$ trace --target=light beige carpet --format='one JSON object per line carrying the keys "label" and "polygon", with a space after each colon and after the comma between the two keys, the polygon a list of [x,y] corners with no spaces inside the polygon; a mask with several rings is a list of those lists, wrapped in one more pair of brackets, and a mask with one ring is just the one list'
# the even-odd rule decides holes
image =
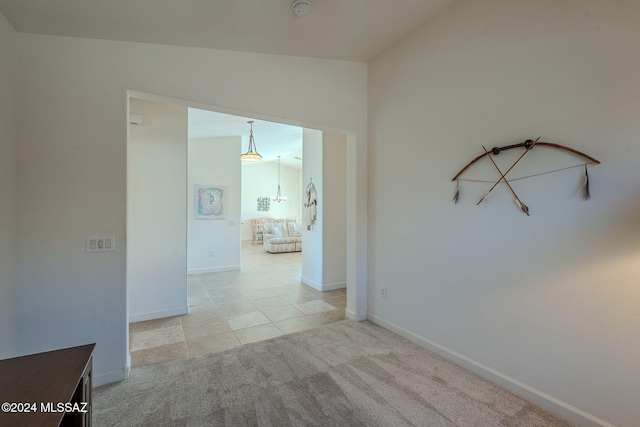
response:
{"label": "light beige carpet", "polygon": [[385,426],[569,426],[572,425],[393,333],[371,323],[345,320],[302,332],[244,346],[223,352],[156,365],[134,368],[128,381],[99,388],[93,392],[94,426]]}

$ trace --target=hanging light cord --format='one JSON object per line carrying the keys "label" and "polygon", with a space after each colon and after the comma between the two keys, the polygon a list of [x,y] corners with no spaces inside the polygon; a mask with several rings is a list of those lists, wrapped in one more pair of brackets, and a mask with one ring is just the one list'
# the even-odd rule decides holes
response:
{"label": "hanging light cord", "polygon": [[280,179],[280,168],[281,170],[280,163],[280,156],[278,156],[278,183],[277,192],[276,196],[271,199],[276,202],[279,203],[282,201],[286,201],[287,199],[288,198],[282,196],[281,194]]}

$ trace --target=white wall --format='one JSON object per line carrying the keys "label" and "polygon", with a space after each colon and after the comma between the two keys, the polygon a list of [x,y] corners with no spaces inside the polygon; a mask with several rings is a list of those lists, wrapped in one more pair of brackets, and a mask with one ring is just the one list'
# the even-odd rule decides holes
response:
{"label": "white wall", "polygon": [[322,207],[323,215],[323,273],[322,286],[324,290],[336,289],[346,286],[346,267],[347,263],[346,240],[347,221],[346,216],[346,172],[347,168],[346,147],[346,136],[327,132],[323,132],[322,150],[323,154],[323,202]]}
{"label": "white wall", "polygon": [[[281,193],[289,199],[287,201],[278,203],[271,200],[269,211],[257,211],[257,197],[272,197],[276,195],[278,182],[278,168],[277,161],[273,162],[247,163],[242,164],[242,240],[252,240],[251,219],[264,218],[302,219],[301,178],[301,169],[295,169],[281,165]],[[247,144],[242,144],[245,149]]]}
{"label": "white wall", "polygon": [[302,282],[321,291],[346,287],[347,266],[346,235],[347,224],[346,191],[346,156],[347,152],[346,137],[342,135],[307,129],[303,130],[303,193],[311,181],[315,185],[317,197],[317,220],[310,230],[303,230]]}
{"label": "white wall", "polygon": [[[355,254],[349,276],[361,293],[349,296],[347,304],[355,318],[366,315],[366,122],[367,65],[361,63],[175,47],[170,46],[24,34],[16,34],[19,116],[25,123],[20,129],[19,178],[19,228],[18,281],[19,287],[18,352],[23,354],[89,342],[98,342],[94,355],[95,385],[122,379],[126,371],[127,348],[125,246],[118,245],[115,252],[92,257],[84,253],[85,235],[115,234],[117,242],[125,242],[126,200],[126,150],[128,90],[193,101],[223,112],[279,121],[290,124],[349,131],[349,163],[355,172],[349,183],[350,247]],[[255,78],[256,69],[260,71],[260,79]]]}
{"label": "white wall", "polygon": [[[309,231],[306,226],[303,230],[302,273],[301,281],[306,284],[319,288],[322,283],[323,241],[322,237],[323,233],[323,214],[322,210],[323,172],[322,135],[321,131],[310,129],[303,129],[303,167],[302,171],[303,192],[305,191],[308,184],[312,181],[315,186],[318,199],[317,214],[317,221],[312,225]],[[303,203],[306,201],[303,194]],[[305,220],[303,212],[303,220]]]}
{"label": "white wall", "polygon": [[138,99],[130,99],[130,109],[132,113],[144,115],[143,125],[129,125],[129,142],[127,148],[127,270],[129,322],[134,322],[188,313],[187,294],[187,128],[187,107]]}
{"label": "white wall", "polygon": [[[600,419],[619,426],[636,426],[640,416],[637,398],[640,394],[640,185],[640,120],[640,3],[629,0],[613,2],[594,0],[463,0],[371,63],[369,69],[370,178],[369,243],[369,317],[402,333],[584,425],[605,425]],[[507,188],[500,186],[478,207],[475,203],[491,184],[461,183],[460,202],[452,204],[454,174],[487,146],[505,145],[536,137],[574,147],[603,161],[590,169],[592,199],[586,202],[580,199],[581,168],[515,182],[513,188],[532,210],[529,218],[517,209]],[[579,163],[583,160],[555,149],[539,147],[525,156],[512,176]],[[485,159],[468,170],[468,179],[485,175],[497,180],[493,166]],[[512,150],[497,157],[504,167],[513,159]],[[387,300],[379,296],[383,286],[388,290]]]}
{"label": "white wall", "polygon": [[0,201],[0,268],[0,359],[17,355],[17,276],[16,272],[17,214],[17,110],[15,86],[16,82],[16,54],[15,45],[16,39],[15,32],[4,16],[0,13]]}
{"label": "white wall", "polygon": [[[188,189],[189,199],[187,216],[188,220],[188,273],[199,273],[240,269],[241,259],[241,244],[240,240],[241,230],[240,212],[241,200],[241,166],[240,161],[241,137],[232,137],[189,139]],[[196,185],[218,185],[227,187],[224,202],[226,211],[224,219],[206,220],[194,219],[194,187]]]}

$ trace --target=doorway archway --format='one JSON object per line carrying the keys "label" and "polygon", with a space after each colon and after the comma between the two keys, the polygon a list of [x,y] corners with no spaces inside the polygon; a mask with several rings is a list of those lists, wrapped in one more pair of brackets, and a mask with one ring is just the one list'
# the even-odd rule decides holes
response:
{"label": "doorway archway", "polygon": [[[251,117],[319,130],[346,135],[347,151],[347,256],[347,305],[345,313],[349,318],[356,320],[365,320],[367,295],[366,280],[366,214],[365,221],[358,221],[358,212],[362,212],[362,208],[358,204],[356,190],[361,183],[366,189],[366,183],[359,182],[357,156],[358,150],[356,133],[352,131],[329,128],[312,124],[293,121],[261,114],[244,112],[188,101],[134,91],[128,91],[128,100],[134,98],[208,110],[247,117]],[[132,264],[127,250],[127,269]],[[127,294],[129,299],[130,282],[127,278]]]}

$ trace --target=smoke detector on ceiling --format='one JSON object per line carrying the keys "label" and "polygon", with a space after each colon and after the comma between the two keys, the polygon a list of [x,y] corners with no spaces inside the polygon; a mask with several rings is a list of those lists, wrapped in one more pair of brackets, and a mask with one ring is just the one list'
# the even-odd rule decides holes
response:
{"label": "smoke detector on ceiling", "polygon": [[291,5],[291,8],[295,14],[295,15],[300,16],[306,15],[308,13],[310,6],[310,2],[307,0],[294,0]]}

